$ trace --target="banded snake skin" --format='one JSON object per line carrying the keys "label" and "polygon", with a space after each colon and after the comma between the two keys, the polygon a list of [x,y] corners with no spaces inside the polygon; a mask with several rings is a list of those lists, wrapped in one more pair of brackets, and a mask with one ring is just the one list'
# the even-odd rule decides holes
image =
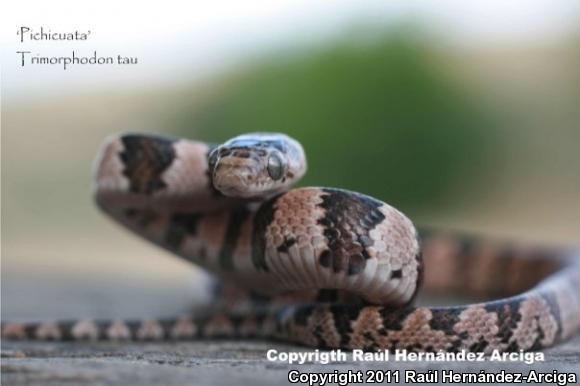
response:
{"label": "banded snake skin", "polygon": [[[275,339],[314,347],[375,350],[448,351],[468,350],[477,352],[535,350],[546,348],[573,336],[580,328],[580,255],[572,248],[531,247],[508,242],[490,241],[471,236],[417,230],[409,219],[393,207],[369,196],[335,188],[290,188],[306,173],[306,157],[300,143],[283,134],[259,133],[238,136],[220,145],[142,134],[124,134],[107,139],[95,163],[95,197],[97,205],[108,215],[138,235],[211,272],[225,284],[220,297],[228,292],[235,295],[204,314],[158,320],[87,320],[35,323],[2,323],[2,339],[89,340],[185,340],[209,337]],[[413,302],[420,288],[427,293],[462,293],[493,300],[470,304],[441,307],[413,306]]]}

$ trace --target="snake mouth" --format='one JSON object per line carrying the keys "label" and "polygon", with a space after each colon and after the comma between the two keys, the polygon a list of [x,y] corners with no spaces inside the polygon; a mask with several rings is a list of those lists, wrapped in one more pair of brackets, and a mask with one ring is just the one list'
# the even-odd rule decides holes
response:
{"label": "snake mouth", "polygon": [[244,180],[239,176],[232,175],[228,176],[227,175],[219,174],[218,176],[214,176],[213,183],[215,188],[223,194],[227,196],[238,197],[243,197],[247,194],[247,190],[240,186],[244,186]]}
{"label": "snake mouth", "polygon": [[212,179],[213,186],[223,194],[232,197],[248,198],[261,194],[258,182],[258,177],[260,166],[257,162],[251,159],[242,159],[235,157],[223,157],[218,159],[214,167]]}

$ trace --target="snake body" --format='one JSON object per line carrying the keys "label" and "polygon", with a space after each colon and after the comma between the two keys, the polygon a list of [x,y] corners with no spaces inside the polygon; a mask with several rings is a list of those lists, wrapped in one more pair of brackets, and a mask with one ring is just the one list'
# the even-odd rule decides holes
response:
{"label": "snake body", "polygon": [[[377,350],[405,349],[415,351],[501,351],[538,350],[569,338],[580,329],[580,269],[575,250],[567,248],[533,248],[506,242],[493,242],[469,236],[416,230],[410,219],[396,209],[372,197],[342,189],[310,187],[290,189],[306,170],[306,160],[301,144],[284,134],[244,134],[220,145],[142,134],[126,134],[107,139],[96,162],[95,196],[98,206],[115,220],[142,237],[203,268],[220,278],[234,296],[208,314],[160,320],[127,321],[85,320],[53,323],[3,324],[2,337],[14,339],[97,340],[123,340],[196,339],[204,337],[260,338],[284,340],[314,347]],[[445,307],[417,307],[412,304],[422,284],[424,292],[458,292],[496,299],[478,303]]]}

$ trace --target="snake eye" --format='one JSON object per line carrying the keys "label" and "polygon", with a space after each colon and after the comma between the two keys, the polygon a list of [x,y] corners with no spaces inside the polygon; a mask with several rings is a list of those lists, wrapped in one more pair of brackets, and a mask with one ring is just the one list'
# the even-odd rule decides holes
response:
{"label": "snake eye", "polygon": [[277,153],[272,153],[268,159],[267,169],[270,177],[274,180],[278,180],[282,178],[284,171],[284,162],[281,156]]}

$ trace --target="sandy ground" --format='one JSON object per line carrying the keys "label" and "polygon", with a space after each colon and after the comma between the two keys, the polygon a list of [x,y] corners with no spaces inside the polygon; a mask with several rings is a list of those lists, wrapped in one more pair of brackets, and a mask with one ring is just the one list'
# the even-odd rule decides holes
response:
{"label": "sandy ground", "polygon": [[539,372],[559,371],[580,374],[580,336],[572,341],[545,352],[545,361],[529,365],[522,362],[490,362],[476,363],[454,362],[398,362],[391,360],[387,362],[346,362],[327,365],[315,364],[294,365],[267,361],[265,353],[271,348],[281,351],[301,350],[293,346],[258,342],[210,341],[206,342],[150,344],[114,344],[110,343],[94,344],[72,343],[4,343],[2,349],[2,379],[5,385],[168,385],[212,385],[216,384],[265,385],[288,383],[287,377],[290,370],[325,372],[355,370],[397,370],[412,369],[420,371],[453,369],[458,372],[477,372],[481,370],[492,372],[505,371],[526,373],[533,369]]}

